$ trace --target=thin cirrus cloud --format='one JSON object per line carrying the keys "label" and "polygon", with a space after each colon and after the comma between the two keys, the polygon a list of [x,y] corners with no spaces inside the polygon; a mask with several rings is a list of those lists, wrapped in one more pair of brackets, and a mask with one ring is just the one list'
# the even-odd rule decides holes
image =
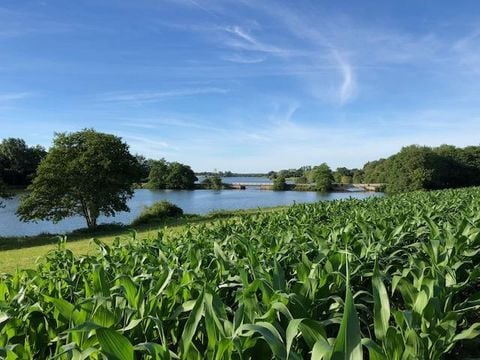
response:
{"label": "thin cirrus cloud", "polygon": [[212,126],[203,122],[198,122],[169,117],[161,117],[163,118],[147,119],[132,119],[122,122],[121,121],[121,125],[127,127],[145,129],[158,129],[167,127],[174,128],[176,127],[190,129],[194,129],[210,131],[220,131],[223,129],[218,127]]}
{"label": "thin cirrus cloud", "polygon": [[229,55],[226,55],[222,56],[222,60],[224,60],[235,63],[246,64],[256,64],[264,62],[267,59],[264,57],[256,57],[246,56],[238,54],[233,54]]}
{"label": "thin cirrus cloud", "polygon": [[2,103],[26,99],[32,96],[32,93],[28,92],[10,92],[6,93],[0,93],[0,103]]}
{"label": "thin cirrus cloud", "polygon": [[477,29],[472,32],[468,34],[460,39],[456,41],[452,47],[453,52],[458,56],[458,62],[461,67],[468,72],[472,72],[475,74],[480,74],[480,29]]}
{"label": "thin cirrus cloud", "polygon": [[259,52],[278,54],[288,53],[288,50],[277,47],[277,46],[262,42],[257,39],[240,26],[234,25],[236,26],[228,26],[224,28],[225,32],[234,36],[229,38],[226,43],[230,47]]}
{"label": "thin cirrus cloud", "polygon": [[339,99],[341,104],[345,104],[353,98],[355,94],[356,86],[355,75],[351,64],[342,56],[336,52],[335,54],[335,58],[338,64],[340,72],[342,77],[342,81],[339,90]]}
{"label": "thin cirrus cloud", "polygon": [[142,103],[155,102],[170,98],[202,95],[215,94],[225,94],[230,91],[227,89],[215,87],[204,87],[203,88],[177,89],[164,91],[142,92],[115,92],[97,95],[97,99],[106,102]]}

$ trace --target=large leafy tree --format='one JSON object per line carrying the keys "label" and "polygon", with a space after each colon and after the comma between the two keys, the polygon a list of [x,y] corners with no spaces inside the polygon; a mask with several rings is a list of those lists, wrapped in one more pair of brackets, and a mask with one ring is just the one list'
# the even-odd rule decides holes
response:
{"label": "large leafy tree", "polygon": [[333,175],[331,170],[326,163],[322,163],[321,165],[317,166],[312,169],[312,173],[313,181],[315,182],[317,191],[326,192],[332,189],[333,180]]}
{"label": "large leafy tree", "polygon": [[130,154],[128,146],[119,137],[87,129],[79,132],[56,134],[53,146],[46,157],[39,165],[36,176],[22,200],[17,212],[23,221],[40,220],[49,220],[57,222],[69,216],[80,215],[84,217],[89,228],[94,229],[97,225],[97,220],[100,215],[113,216],[119,211],[129,211],[126,201],[133,196],[133,184],[140,180],[141,172],[140,166],[134,156]]}

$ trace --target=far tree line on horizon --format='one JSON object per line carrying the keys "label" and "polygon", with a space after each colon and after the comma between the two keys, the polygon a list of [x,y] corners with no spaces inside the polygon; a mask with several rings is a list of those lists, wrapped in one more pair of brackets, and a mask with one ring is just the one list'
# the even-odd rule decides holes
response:
{"label": "far tree line on horizon", "polygon": [[[0,144],[0,198],[8,198],[12,187],[29,187],[23,198],[17,212],[22,220],[51,220],[55,222],[72,215],[80,215],[84,217],[89,228],[95,228],[100,215],[112,216],[119,211],[128,211],[127,200],[133,196],[134,187],[143,183],[145,187],[155,189],[193,189],[198,179],[192,169],[187,165],[176,162],[168,162],[164,159],[158,160],[147,160],[142,156],[130,154],[128,145],[119,137],[88,129],[78,132],[56,134],[52,146],[48,152],[40,146],[30,147],[21,139],[4,139]],[[330,191],[334,183],[383,183],[387,193],[393,194],[408,191],[453,188],[480,185],[480,146],[470,146],[463,148],[447,145],[434,148],[414,145],[403,148],[399,153],[388,158],[366,163],[362,169],[337,168],[333,173],[326,163],[316,166],[305,166],[296,170],[285,170],[269,173],[274,182],[274,190],[285,190],[289,188],[286,183],[286,178],[294,178],[296,183],[309,185],[318,191]],[[205,188],[222,188],[221,177],[217,174],[212,174],[204,182]]]}

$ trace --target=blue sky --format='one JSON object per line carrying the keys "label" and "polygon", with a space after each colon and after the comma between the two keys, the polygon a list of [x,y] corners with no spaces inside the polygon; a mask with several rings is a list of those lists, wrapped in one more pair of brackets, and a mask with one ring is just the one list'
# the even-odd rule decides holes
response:
{"label": "blue sky", "polygon": [[30,144],[50,145],[54,132],[73,131],[88,127],[118,135],[130,144],[132,151],[152,157],[187,163],[195,170],[267,171],[326,162],[331,166],[361,167],[366,161],[388,156],[408,144],[438,145],[446,143],[462,146],[480,144],[480,3],[473,1],[404,0],[400,1],[331,1],[107,0],[52,1],[2,0],[0,4],[0,137],[22,137]]}

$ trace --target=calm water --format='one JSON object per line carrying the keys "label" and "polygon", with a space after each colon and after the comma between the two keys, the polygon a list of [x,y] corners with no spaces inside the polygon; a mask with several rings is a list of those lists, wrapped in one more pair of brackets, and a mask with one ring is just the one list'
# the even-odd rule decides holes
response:
{"label": "calm water", "polygon": [[[239,183],[262,183],[269,184],[273,182],[273,180],[268,178],[269,177],[255,177],[251,176],[253,177],[222,177],[222,182],[226,184]],[[197,183],[201,183],[205,178],[205,176],[198,176],[198,180]],[[286,183],[293,184],[295,183],[287,179]]]}
{"label": "calm water", "polygon": [[[166,200],[175,204],[183,209],[185,213],[205,214],[213,210],[223,209],[227,210],[244,209],[285,205],[290,205],[294,203],[303,203],[327,200],[343,199],[348,197],[363,198],[370,196],[382,196],[378,193],[363,193],[359,192],[345,193],[331,193],[325,194],[313,192],[299,192],[291,191],[279,192],[254,189],[240,190],[225,190],[221,191],[209,190],[181,191],[166,190],[156,191],[143,189],[135,191],[135,196],[129,201],[130,212],[122,212],[111,218],[101,217],[99,223],[115,222],[127,224],[137,217],[144,207],[162,200]],[[80,217],[73,217],[55,224],[46,221],[25,223],[20,222],[15,214],[19,201],[19,195],[9,200],[4,201],[6,207],[0,209],[0,236],[23,236],[36,235],[42,233],[62,233],[85,227],[85,220]],[[238,178],[226,178],[234,182],[244,182]],[[256,178],[248,178],[250,182],[261,182]]]}

